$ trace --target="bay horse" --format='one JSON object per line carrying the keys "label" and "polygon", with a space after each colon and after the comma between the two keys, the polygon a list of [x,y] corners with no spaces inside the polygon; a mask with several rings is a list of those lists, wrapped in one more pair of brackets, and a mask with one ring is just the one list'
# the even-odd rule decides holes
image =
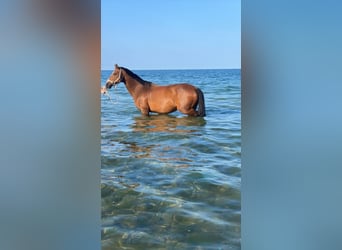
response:
{"label": "bay horse", "polygon": [[[128,91],[133,98],[135,104],[142,114],[148,116],[151,111],[159,114],[167,114],[177,110],[186,115],[203,117],[206,115],[205,110],[205,104],[203,92],[198,88],[192,85],[185,83],[174,84],[163,86],[144,80],[128,69],[115,64],[114,70],[106,82],[106,86],[101,88],[101,93],[105,94],[112,86],[115,86],[121,82],[124,83]],[[196,111],[197,106],[198,106],[198,110]]]}

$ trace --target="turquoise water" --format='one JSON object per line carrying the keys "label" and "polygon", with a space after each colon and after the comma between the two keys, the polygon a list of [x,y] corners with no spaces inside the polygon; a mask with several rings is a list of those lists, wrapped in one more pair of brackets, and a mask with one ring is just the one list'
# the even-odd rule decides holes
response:
{"label": "turquoise water", "polygon": [[[102,249],[240,249],[240,224],[241,210],[240,197],[241,175],[241,88],[240,70],[132,70],[144,79],[163,85],[178,82],[188,82],[201,88],[205,96],[207,117],[201,118],[188,117],[178,112],[167,115],[142,116],[135,106],[123,83],[110,90],[111,101],[104,95],[101,99],[101,153],[102,157],[101,178],[102,210]],[[101,86],[105,83],[111,71],[102,71]]]}

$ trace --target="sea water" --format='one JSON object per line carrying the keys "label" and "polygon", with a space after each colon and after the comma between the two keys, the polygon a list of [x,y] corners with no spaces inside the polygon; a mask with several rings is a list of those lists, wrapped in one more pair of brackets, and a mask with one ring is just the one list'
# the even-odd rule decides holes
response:
{"label": "sea water", "polygon": [[[241,207],[240,198],[241,176],[241,73],[239,69],[224,69],[220,70],[132,70],[145,80],[164,85],[173,83],[188,82],[200,88],[204,92],[207,117],[202,118],[186,116],[177,111],[168,115],[153,115],[144,117],[136,107],[124,84],[120,83],[116,89],[112,88],[109,92],[111,100],[106,96],[101,96],[101,159],[102,249],[240,249]],[[112,71],[102,70],[101,75],[101,85],[104,85]]]}

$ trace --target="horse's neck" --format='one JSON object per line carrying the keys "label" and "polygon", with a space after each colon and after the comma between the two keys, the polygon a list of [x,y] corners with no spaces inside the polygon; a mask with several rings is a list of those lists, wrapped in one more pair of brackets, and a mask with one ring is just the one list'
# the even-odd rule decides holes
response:
{"label": "horse's neck", "polygon": [[141,84],[138,80],[131,77],[126,74],[125,79],[125,85],[128,91],[134,99],[136,98],[140,91],[144,86],[145,85]]}

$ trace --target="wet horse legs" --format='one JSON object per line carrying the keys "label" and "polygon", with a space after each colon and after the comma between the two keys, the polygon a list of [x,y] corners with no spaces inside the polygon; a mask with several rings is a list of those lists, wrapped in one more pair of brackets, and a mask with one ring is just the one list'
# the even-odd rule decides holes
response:
{"label": "wet horse legs", "polygon": [[188,109],[184,108],[179,108],[181,109],[178,109],[181,113],[186,114],[190,116],[198,116],[198,115],[197,111],[193,108]]}

